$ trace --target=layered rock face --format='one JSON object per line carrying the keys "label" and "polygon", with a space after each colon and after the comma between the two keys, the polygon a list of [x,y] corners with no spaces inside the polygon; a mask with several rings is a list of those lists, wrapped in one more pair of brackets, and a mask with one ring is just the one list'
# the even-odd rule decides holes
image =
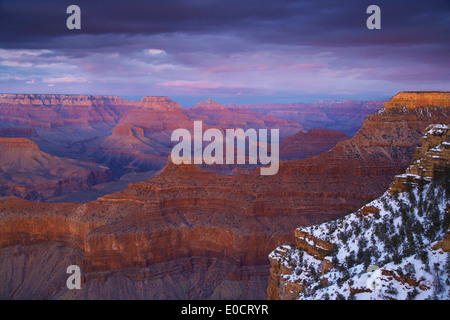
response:
{"label": "layered rock face", "polygon": [[[153,298],[206,298],[259,297],[264,288],[263,279],[267,272],[262,254],[275,245],[278,239],[267,232],[267,227],[237,206],[249,206],[252,194],[244,194],[234,209],[229,204],[236,201],[234,193],[224,193],[221,187],[205,191],[200,185],[192,185],[193,180],[199,184],[209,181],[223,182],[229,178],[198,170],[194,167],[169,165],[163,173],[147,183],[139,183],[122,192],[104,197],[95,202],[84,205],[36,204],[19,199],[3,199],[0,206],[2,245],[4,255],[11,255],[10,246],[20,244],[25,251],[30,250],[28,246],[51,241],[61,243],[66,247],[71,247],[83,253],[82,260],[73,260],[82,267],[84,279],[83,289],[76,294],[78,298],[104,297],[109,287],[112,291],[128,293],[126,297]],[[128,292],[135,286],[153,286],[154,290]],[[111,283],[122,282],[125,275],[129,279],[119,288],[110,288]],[[53,297],[64,294],[65,290],[62,284]],[[182,278],[184,287],[179,287],[179,281],[169,280]],[[32,218],[22,212],[33,212]],[[13,298],[20,296],[2,296]],[[39,277],[34,281],[42,281]]]}
{"label": "layered rock face", "polygon": [[[14,257],[13,246],[25,246],[20,250],[26,250],[40,243],[47,244],[50,239],[73,249],[73,260],[81,264],[84,278],[83,289],[75,294],[73,298],[199,298],[246,299],[266,297],[269,272],[268,253],[281,244],[294,242],[293,233],[295,227],[316,224],[338,217],[384,192],[394,176],[402,171],[410,163],[423,131],[430,123],[448,121],[448,105],[440,106],[436,102],[426,115],[421,116],[414,109],[388,106],[366,120],[359,133],[349,140],[339,142],[333,150],[311,158],[280,163],[280,171],[274,176],[261,176],[259,170],[246,174],[226,176],[200,170],[197,166],[168,164],[160,174],[149,181],[131,184],[128,189],[101,197],[96,201],[81,205],[57,204],[39,204],[17,199],[2,199],[0,206],[0,233],[3,255]],[[39,296],[58,298],[70,296],[64,284],[54,284],[42,287]],[[139,131],[124,129],[117,133],[139,138]],[[21,298],[20,292],[13,289],[3,297],[8,298]],[[29,268],[21,259],[7,258],[25,269]],[[40,280],[25,278],[26,286]]]}
{"label": "layered rock face", "polygon": [[339,142],[348,139],[347,135],[343,132],[326,129],[313,129],[306,133],[301,131],[292,136],[289,136],[283,139],[280,144],[280,159],[285,160],[293,160],[307,158],[330,150]]}
{"label": "layered rock face", "polygon": [[94,96],[72,95],[54,95],[44,94],[40,95],[26,94],[0,94],[0,105],[1,107],[0,120],[3,126],[12,127],[32,127],[44,131],[51,129],[57,129],[63,127],[64,130],[77,128],[78,130],[85,131],[93,130],[97,127],[102,129],[110,127],[120,116],[120,110],[122,106],[132,106],[129,102],[123,100],[116,96]]}
{"label": "layered rock face", "polygon": [[[450,216],[450,133],[448,125],[434,124],[425,129],[421,147],[417,149],[413,163],[408,167],[405,174],[397,175],[387,191],[379,198],[361,208],[356,212],[336,220],[319,225],[308,227],[301,227],[295,230],[296,246],[282,245],[269,254],[271,265],[271,271],[267,293],[268,299],[280,299],[284,300],[307,299],[448,299],[450,294],[448,281],[450,260],[449,230]],[[375,269],[380,269],[377,274],[371,274]]]}
{"label": "layered rock face", "polygon": [[445,168],[450,167],[450,127],[444,123],[440,125],[432,125],[425,130],[425,134],[422,139],[422,143],[421,147],[416,149],[413,161],[413,164],[408,167],[405,174],[396,176],[396,179],[394,183],[390,188],[390,192],[406,192],[410,183],[418,183],[423,179],[426,181],[430,181],[435,177],[436,173],[445,170]]}
{"label": "layered rock face", "polygon": [[97,165],[93,163],[87,163],[69,159],[52,156],[41,151],[35,143],[25,138],[0,138],[0,196],[18,196],[37,201],[43,201],[47,199],[77,190],[87,189],[94,185],[115,180],[114,176],[108,168]]}

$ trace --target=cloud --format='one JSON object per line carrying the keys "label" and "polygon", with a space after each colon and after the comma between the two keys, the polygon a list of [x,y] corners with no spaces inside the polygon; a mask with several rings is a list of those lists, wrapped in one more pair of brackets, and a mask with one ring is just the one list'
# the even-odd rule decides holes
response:
{"label": "cloud", "polygon": [[55,84],[58,83],[83,83],[89,81],[85,78],[80,77],[76,77],[70,75],[66,76],[53,78],[44,78],[43,81],[45,83]]}
{"label": "cloud", "polygon": [[160,85],[168,87],[182,87],[194,89],[217,89],[223,86],[219,83],[210,82],[202,81],[198,81],[178,80],[174,80],[176,81],[165,82],[160,84]]}
{"label": "cloud", "polygon": [[45,50],[27,50],[7,49],[0,49],[0,58],[6,59],[17,58],[30,57],[34,57],[48,54],[52,53],[52,51],[44,49]]}
{"label": "cloud", "polygon": [[151,55],[159,55],[165,53],[165,51],[161,49],[149,49],[145,50],[145,52]]}
{"label": "cloud", "polygon": [[59,62],[57,63],[51,62],[53,63],[42,63],[34,65],[34,67],[39,68],[56,68],[63,67],[64,65],[64,64]]}
{"label": "cloud", "polygon": [[32,65],[32,63],[26,62],[22,62],[7,60],[3,60],[5,61],[1,61],[0,64],[4,66],[15,67],[31,67]]}

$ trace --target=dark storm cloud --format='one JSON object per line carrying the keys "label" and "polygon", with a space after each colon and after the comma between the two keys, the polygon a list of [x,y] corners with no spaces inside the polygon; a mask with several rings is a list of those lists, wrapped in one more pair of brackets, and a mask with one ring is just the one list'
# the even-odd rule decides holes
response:
{"label": "dark storm cloud", "polygon": [[71,35],[65,26],[66,15],[65,11],[68,5],[75,3],[82,8],[83,34],[128,34],[132,35],[141,34],[151,35],[168,33],[211,32],[224,32],[251,27],[257,20],[261,22],[286,18],[296,14],[288,9],[293,4],[288,1],[267,2],[263,1],[143,1],[136,0],[128,1],[107,0],[99,1],[59,1],[45,0],[41,1],[29,0],[13,1],[8,0],[0,2],[0,10],[1,18],[0,22],[1,30],[0,37],[5,44],[25,42],[39,46],[39,37],[47,38]]}
{"label": "dark storm cloud", "polygon": [[[17,91],[56,89],[82,93],[88,90],[101,94],[112,93],[131,95],[155,93],[171,95],[252,96],[274,96],[291,97],[295,94],[317,96],[322,92],[337,96],[360,94],[384,97],[401,90],[442,89],[449,86],[450,18],[450,0],[413,1],[361,0],[336,1],[240,0],[184,0],[131,0],[127,1],[107,0],[88,1],[70,0],[1,0],[0,5],[0,81],[4,90]],[[366,26],[366,8],[372,4],[380,5],[382,13],[382,30],[368,30]],[[72,4],[80,5],[82,30],[67,30],[66,25],[66,8]]]}
{"label": "dark storm cloud", "polygon": [[[58,47],[61,43],[49,40],[56,37],[71,37],[76,32],[86,35],[101,35],[120,34],[135,35],[139,34],[152,35],[174,33],[201,33],[214,34],[221,33],[239,35],[257,42],[284,44],[336,46],[358,45],[362,43],[394,44],[401,42],[412,42],[431,43],[449,41],[449,24],[450,2],[445,0],[421,1],[375,1],[382,9],[382,18],[383,28],[376,37],[367,35],[365,10],[373,1],[354,0],[350,1],[296,1],[234,0],[222,1],[140,0],[121,1],[115,0],[86,1],[46,0],[3,0],[0,5],[0,38],[4,48],[25,45],[37,48],[50,45]],[[64,24],[68,15],[64,12],[69,4],[78,4],[82,10],[82,31],[69,31]],[[95,46],[94,42],[82,43],[62,42],[66,45]]]}

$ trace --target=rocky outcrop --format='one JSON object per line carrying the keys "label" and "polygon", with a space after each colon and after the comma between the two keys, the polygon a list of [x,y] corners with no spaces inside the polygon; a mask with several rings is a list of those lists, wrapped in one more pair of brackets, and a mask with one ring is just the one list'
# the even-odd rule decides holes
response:
{"label": "rocky outcrop", "polygon": [[[449,96],[448,92],[431,91],[425,92],[427,91],[404,91],[406,92],[401,92],[396,95],[384,104],[384,108],[389,109],[395,109],[399,108],[404,109],[412,109],[419,110],[419,112],[421,108],[448,108],[450,105]],[[429,112],[421,113],[423,112],[419,113],[424,116],[429,115]]]}
{"label": "rocky outcrop", "polygon": [[[395,176],[395,180],[381,197],[365,205],[355,212],[336,220],[309,227],[300,227],[295,230],[296,246],[281,245],[269,254],[271,269],[267,293],[268,299],[355,299],[356,295],[360,299],[414,299],[418,294],[420,299],[448,299],[448,282],[443,282],[448,276],[448,264],[449,258],[444,255],[450,251],[449,240],[449,215],[450,211],[449,186],[450,151],[448,147],[449,131],[448,125],[436,124],[427,127],[423,133],[421,146],[416,149],[414,161],[407,169],[407,173]],[[376,275],[371,270],[381,269]],[[372,286],[377,278],[377,287]],[[446,268],[443,261],[447,261]]]}
{"label": "rocky outcrop", "polygon": [[391,193],[407,191],[411,186],[411,184],[427,183],[436,178],[446,168],[450,167],[450,128],[447,124],[439,125],[440,124],[427,127],[422,138],[422,146],[416,149],[413,163],[406,169],[406,173],[396,176],[394,181],[390,189]]}
{"label": "rocky outcrop", "polygon": [[307,252],[310,255],[316,258],[316,259],[323,260],[326,255],[334,248],[333,244],[329,242],[316,237],[309,233],[299,229],[296,229],[294,234],[296,242],[297,249]]}
{"label": "rocky outcrop", "polygon": [[222,105],[218,103],[213,101],[212,99],[209,99],[203,102],[200,102],[195,105],[190,109],[195,110],[201,110],[203,109],[220,111],[225,109]]}
{"label": "rocky outcrop", "polygon": [[[335,247],[333,243],[319,238],[306,231],[299,229],[295,229],[295,238],[296,246],[292,247],[284,245],[277,248],[269,254],[269,258],[271,267],[267,292],[267,299],[272,300],[293,300],[298,299],[307,286],[300,277],[295,277],[298,272],[296,261],[297,258],[296,253],[303,252],[320,261],[320,269],[316,270],[323,276],[335,267],[331,261],[326,257]],[[320,281],[327,285],[327,277],[322,277]]]}
{"label": "rocky outcrop", "polygon": [[171,100],[169,97],[155,96],[144,96],[141,101],[137,101],[136,104],[138,107],[143,106],[141,107],[149,108],[157,110],[166,110],[164,111],[173,110],[181,110],[182,108],[180,104]]}
{"label": "rocky outcrop", "polygon": [[445,252],[450,252],[450,229],[445,235],[443,239],[437,243],[432,247],[433,250],[437,250],[441,249]]}
{"label": "rocky outcrop", "polygon": [[289,246],[280,246],[270,254],[270,259],[271,269],[267,292],[267,300],[296,300],[306,287],[300,283],[302,281],[290,281],[289,275],[293,273],[295,269],[295,265],[290,263],[290,259],[285,259],[292,253]]}
{"label": "rocky outcrop", "polygon": [[417,287],[421,290],[424,291],[429,289],[429,286],[425,284],[421,284],[422,280],[417,280],[411,277],[409,277],[396,270],[383,269],[381,272],[381,275],[385,276],[389,279],[391,277],[401,284],[410,286],[411,287]]}
{"label": "rocky outcrop", "polygon": [[380,212],[380,210],[376,207],[368,205],[361,208],[361,213],[365,216],[371,216],[376,214]]}
{"label": "rocky outcrop", "polygon": [[4,152],[8,152],[9,150],[18,149],[28,149],[32,151],[35,150],[39,150],[38,146],[33,142],[28,139],[22,138],[0,138],[0,146],[6,149],[2,151]]}

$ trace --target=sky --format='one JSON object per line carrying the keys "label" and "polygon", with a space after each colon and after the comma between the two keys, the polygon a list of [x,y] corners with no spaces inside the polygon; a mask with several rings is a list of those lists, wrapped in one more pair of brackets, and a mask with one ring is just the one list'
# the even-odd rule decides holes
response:
{"label": "sky", "polygon": [[[137,99],[147,95],[167,96],[185,106],[210,98],[221,103],[313,102],[319,100],[385,100],[401,91],[450,90],[450,0],[407,1],[391,0],[301,1],[279,0],[188,0],[130,0],[126,1],[108,0],[85,1],[75,0],[0,0],[0,93],[51,93],[117,95],[124,98]],[[366,26],[367,6],[377,4],[381,10],[381,30],[369,30]],[[69,30],[66,25],[68,5],[78,5],[81,10],[81,30]]]}

